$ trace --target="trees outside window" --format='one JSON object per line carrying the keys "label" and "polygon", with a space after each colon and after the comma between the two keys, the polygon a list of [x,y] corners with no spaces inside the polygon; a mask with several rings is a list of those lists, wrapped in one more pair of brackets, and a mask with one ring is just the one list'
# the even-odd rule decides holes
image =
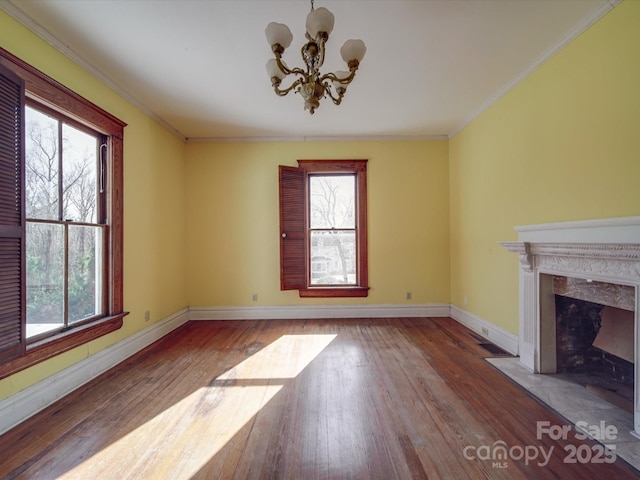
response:
{"label": "trees outside window", "polygon": [[104,135],[70,124],[68,120],[52,112],[43,111],[35,106],[26,106],[25,144],[26,238],[26,313],[27,317],[26,334],[28,339],[45,336],[101,315],[104,311],[102,288],[105,268],[104,247],[104,215],[99,210],[105,190],[98,185],[99,173],[102,169],[101,147],[106,145]]}
{"label": "trees outside window", "polygon": [[356,174],[345,174],[335,175],[318,173],[308,175],[309,195],[309,221],[311,274],[310,285],[356,285],[356,216],[355,212]]}
{"label": "trees outside window", "polygon": [[120,328],[127,313],[123,311],[123,143],[124,123],[0,47],[0,260],[0,379]]}
{"label": "trees outside window", "polygon": [[281,286],[283,290],[298,289],[301,297],[354,296],[366,296],[368,292],[367,242],[366,221],[366,160],[298,160],[299,167],[280,166]]}

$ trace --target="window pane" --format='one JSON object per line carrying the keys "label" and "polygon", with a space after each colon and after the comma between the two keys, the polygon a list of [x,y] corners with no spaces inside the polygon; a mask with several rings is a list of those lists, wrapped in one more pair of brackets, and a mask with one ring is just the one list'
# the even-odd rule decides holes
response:
{"label": "window pane", "polygon": [[309,177],[310,197],[310,228],[355,228],[355,175],[314,175]]}
{"label": "window pane", "polygon": [[356,239],[354,231],[313,231],[311,235],[311,285],[356,285]]}
{"label": "window pane", "polygon": [[96,223],[97,214],[96,210],[97,202],[97,153],[98,143],[97,138],[64,123],[63,128],[63,219],[76,222]]}
{"label": "window pane", "polygon": [[27,306],[27,338],[32,336],[62,327],[64,311],[64,229],[62,225],[35,223],[27,222],[26,250],[27,256],[27,282],[26,286]]}
{"label": "window pane", "polygon": [[69,225],[69,248],[68,271],[69,281],[68,285],[69,291],[69,308],[68,312],[70,324],[102,313],[101,285],[102,281],[101,257],[102,253],[102,231],[100,227],[93,227]]}
{"label": "window pane", "polygon": [[59,219],[59,147],[58,124],[57,120],[31,108],[27,107],[25,111],[26,132],[25,137],[26,160],[25,171],[26,197],[26,218],[43,219]]}

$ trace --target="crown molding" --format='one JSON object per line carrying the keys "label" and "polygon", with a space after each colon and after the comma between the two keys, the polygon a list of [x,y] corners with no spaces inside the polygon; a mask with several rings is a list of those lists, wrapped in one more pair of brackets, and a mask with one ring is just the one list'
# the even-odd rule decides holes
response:
{"label": "crown molding", "polygon": [[527,68],[491,96],[463,122],[447,134],[406,136],[400,135],[390,135],[352,136],[346,137],[334,136],[268,137],[187,137],[114,81],[110,77],[94,66],[35,20],[26,14],[14,4],[15,0],[0,0],[0,9],[6,13],[54,48],[67,57],[179,139],[186,143],[247,143],[270,142],[349,142],[364,141],[368,142],[405,141],[421,141],[446,140],[453,137],[512,89],[606,14],[624,0],[602,0],[602,4],[567,33],[554,45],[547,50]]}
{"label": "crown molding", "polygon": [[605,15],[615,8],[623,0],[603,0],[601,6],[593,11],[592,14],[583,19],[564,35],[559,41],[544,52],[530,65],[481,104],[479,108],[457,127],[448,134],[448,138],[452,138],[474,120],[541,66],[554,56]]}
{"label": "crown molding", "polygon": [[187,137],[180,132],[105,74],[86,60],[48,30],[21,10],[10,0],[0,0],[0,9],[6,13],[54,48],[85,70],[179,139],[186,143],[253,143],[336,142],[356,142],[360,141],[373,142],[404,141],[423,141],[446,140],[450,137],[446,134],[436,135],[417,135],[413,136],[393,135],[349,136],[309,136],[279,137],[275,136],[227,137]]}
{"label": "crown molding", "polygon": [[448,140],[448,135],[444,134],[440,135],[414,135],[410,136],[396,135],[348,136],[318,136],[284,137],[272,136],[258,137],[188,137],[185,142],[189,144],[194,143],[299,143],[322,142],[382,142],[405,141],[435,141]]}
{"label": "crown molding", "polygon": [[0,9],[6,13],[33,33],[78,65],[105,85],[145,114],[172,134],[184,142],[186,137],[145,105],[115,82],[111,78],[82,57],[48,30],[31,17],[15,6],[11,0],[0,0]]}

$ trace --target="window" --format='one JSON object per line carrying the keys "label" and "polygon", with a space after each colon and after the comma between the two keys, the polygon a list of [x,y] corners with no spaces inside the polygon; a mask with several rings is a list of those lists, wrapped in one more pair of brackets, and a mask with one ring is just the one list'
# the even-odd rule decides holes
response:
{"label": "window", "polygon": [[366,160],[298,160],[299,167],[280,166],[280,210],[281,290],[298,289],[301,297],[363,297],[368,295],[367,238],[366,223]]}
{"label": "window", "polygon": [[0,258],[0,378],[6,376],[120,328],[124,317],[122,287],[122,164],[124,123],[0,48]]}
{"label": "window", "polygon": [[106,136],[76,124],[69,119],[36,105],[27,105],[25,113],[25,151],[26,255],[26,341],[47,337],[103,315],[105,311],[103,287],[106,258],[104,244],[106,225],[102,199],[106,193],[99,174],[103,170],[101,153],[106,147]]}

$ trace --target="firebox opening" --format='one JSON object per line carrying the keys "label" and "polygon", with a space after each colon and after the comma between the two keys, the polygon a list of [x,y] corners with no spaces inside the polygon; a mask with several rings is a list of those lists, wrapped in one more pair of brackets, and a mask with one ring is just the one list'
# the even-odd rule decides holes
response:
{"label": "firebox opening", "polygon": [[604,399],[628,411],[633,413],[634,377],[634,312],[617,306],[629,307],[625,288],[631,288],[629,293],[634,294],[634,288],[565,277],[554,277],[553,286],[555,301],[556,325],[556,351],[557,373],[569,376],[575,381]]}

